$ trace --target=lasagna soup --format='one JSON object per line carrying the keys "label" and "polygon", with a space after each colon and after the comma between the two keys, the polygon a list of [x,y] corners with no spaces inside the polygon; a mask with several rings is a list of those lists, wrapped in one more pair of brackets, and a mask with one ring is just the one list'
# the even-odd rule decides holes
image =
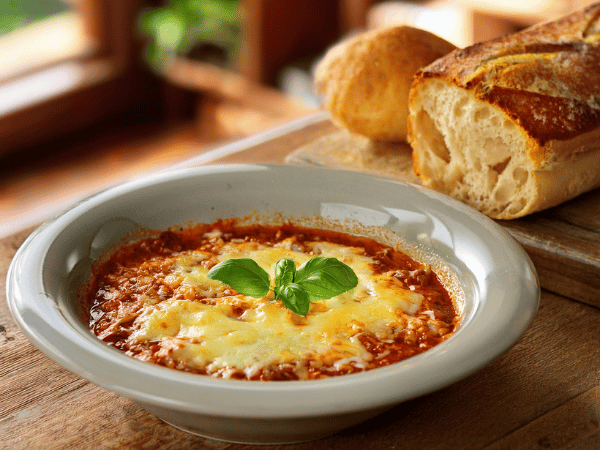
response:
{"label": "lasagna soup", "polygon": [[[401,251],[368,238],[332,231],[291,225],[240,225],[232,219],[171,230],[121,246],[94,267],[92,279],[87,285],[84,300],[91,330],[98,338],[136,358],[171,368],[216,377],[251,380],[300,380],[324,378],[368,370],[398,362],[432,348],[452,335],[459,323],[459,315],[451,296],[431,268],[412,259]],[[249,258],[257,262],[273,280],[275,263],[282,258],[292,259],[298,267],[315,256],[331,256],[351,267],[358,277],[358,286],[330,299],[311,302],[307,316],[296,314],[274,299],[273,291],[261,299],[244,296],[219,281],[208,278],[207,273],[216,264],[231,258]]]}

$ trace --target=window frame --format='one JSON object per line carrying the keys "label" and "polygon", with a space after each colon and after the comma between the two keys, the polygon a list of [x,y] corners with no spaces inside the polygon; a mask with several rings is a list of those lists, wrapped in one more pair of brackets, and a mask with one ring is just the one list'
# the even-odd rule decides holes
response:
{"label": "window frame", "polygon": [[156,89],[149,88],[149,84],[157,81],[143,65],[141,59],[141,45],[136,32],[137,16],[145,5],[143,0],[114,1],[110,0],[70,0],[83,20],[84,32],[95,45],[85,46],[79,54],[41,66],[3,81],[0,85],[17,81],[33,74],[40,74],[67,62],[78,69],[82,75],[79,82],[64,91],[18,107],[0,115],[0,155],[22,148],[41,143],[93,124],[105,117],[124,111],[136,104],[158,94]]}

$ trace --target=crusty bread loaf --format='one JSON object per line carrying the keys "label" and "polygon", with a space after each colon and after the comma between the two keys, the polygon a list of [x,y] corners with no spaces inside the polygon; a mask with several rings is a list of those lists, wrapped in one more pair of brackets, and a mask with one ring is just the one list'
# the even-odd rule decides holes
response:
{"label": "crusty bread loaf", "polygon": [[455,46],[435,35],[426,31],[406,26],[395,26],[361,33],[334,46],[329,50],[317,66],[315,73],[315,89],[324,96],[324,105],[336,125],[375,140],[394,141],[405,141],[407,136],[408,96],[412,79],[416,71],[453,50]]}
{"label": "crusty bread loaf", "polygon": [[541,24],[518,33],[455,51],[431,64],[416,75],[410,93],[409,141],[413,149],[413,168],[424,185],[445,193],[473,206],[492,218],[512,219],[553,206],[600,186],[600,2],[555,21]]}

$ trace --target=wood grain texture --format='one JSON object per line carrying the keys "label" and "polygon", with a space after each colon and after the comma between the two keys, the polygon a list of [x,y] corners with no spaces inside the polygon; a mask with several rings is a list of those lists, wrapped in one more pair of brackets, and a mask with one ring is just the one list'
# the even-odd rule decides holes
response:
{"label": "wood grain texture", "polygon": [[[274,450],[288,448],[297,450],[413,448],[439,450],[469,449],[500,450],[508,449],[597,450],[600,436],[600,312],[594,294],[594,259],[589,256],[597,254],[598,218],[593,208],[600,201],[593,192],[559,208],[522,220],[503,224],[530,252],[548,289],[542,292],[540,308],[531,326],[515,346],[484,369],[437,392],[404,403],[371,420],[326,439],[297,445],[263,447]],[[21,332],[10,315],[6,301],[6,274],[13,255],[33,229],[28,229],[0,240],[0,440],[2,448],[64,450],[87,448],[110,449],[201,449],[228,450],[257,449],[262,447],[230,444],[206,439],[182,432],[158,420],[129,399],[97,386],[65,370],[34,347]],[[209,163],[254,162],[281,164],[291,149],[298,149],[337,131],[329,122],[311,124],[255,143],[249,147]],[[576,301],[549,291],[573,293],[574,278],[578,279]],[[591,267],[588,280],[577,267]],[[596,253],[587,249],[595,244]]]}
{"label": "wood grain texture", "polygon": [[411,148],[407,143],[400,143],[378,142],[363,136],[353,134],[345,130],[336,130],[332,133],[320,136],[314,141],[301,147],[289,154],[286,158],[287,164],[316,165],[348,170],[353,170],[396,179],[412,183],[419,183],[418,177],[413,172],[412,165]]}
{"label": "wood grain texture", "polygon": [[485,450],[511,450],[517,448],[521,450],[554,449],[574,450],[579,449],[596,449],[600,444],[600,385],[580,395],[503,438],[495,443],[485,448]]}
{"label": "wood grain texture", "polygon": [[[483,449],[534,448],[596,450],[599,431],[600,388],[598,374],[600,359],[600,309],[543,291],[539,311],[529,329],[514,347],[485,369],[440,391],[406,402],[371,420],[329,438],[297,445],[265,447],[273,449],[293,448],[298,450],[419,448],[424,449]],[[6,448],[64,450],[87,448],[108,449],[192,449],[239,450],[261,447],[228,444],[186,434],[158,420],[128,399],[97,386],[65,370],[34,347],[19,330],[9,313],[5,296],[5,282],[8,266],[14,254],[31,230],[0,240],[0,440]]]}

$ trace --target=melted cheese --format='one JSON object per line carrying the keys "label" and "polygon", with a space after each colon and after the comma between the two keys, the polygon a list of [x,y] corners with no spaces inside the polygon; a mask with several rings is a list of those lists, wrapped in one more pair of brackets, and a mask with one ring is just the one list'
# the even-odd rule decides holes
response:
{"label": "melted cheese", "polygon": [[[134,323],[134,331],[129,338],[133,342],[161,341],[161,351],[188,367],[227,377],[239,370],[249,377],[265,368],[288,364],[301,368],[306,361],[315,360],[327,365],[353,364],[359,367],[373,358],[357,338],[365,330],[384,340],[393,338],[392,331],[410,327],[414,315],[421,305],[422,295],[411,291],[384,275],[374,273],[372,269],[373,259],[362,254],[362,249],[325,242],[310,242],[314,252],[339,259],[350,266],[358,276],[359,282],[355,288],[334,298],[311,303],[310,313],[305,317],[298,316],[273,299],[272,292],[261,300],[240,295],[218,281],[207,278],[208,270],[198,263],[214,255],[197,251],[191,251],[177,256],[173,282],[183,288],[191,289],[213,300],[207,304],[191,300],[171,298],[157,303],[148,300]],[[285,241],[272,248],[256,242],[228,242],[222,247],[218,257],[219,262],[231,258],[252,258],[274,278],[274,265],[281,258],[292,258],[298,267],[312,256],[295,250],[292,243]]]}

